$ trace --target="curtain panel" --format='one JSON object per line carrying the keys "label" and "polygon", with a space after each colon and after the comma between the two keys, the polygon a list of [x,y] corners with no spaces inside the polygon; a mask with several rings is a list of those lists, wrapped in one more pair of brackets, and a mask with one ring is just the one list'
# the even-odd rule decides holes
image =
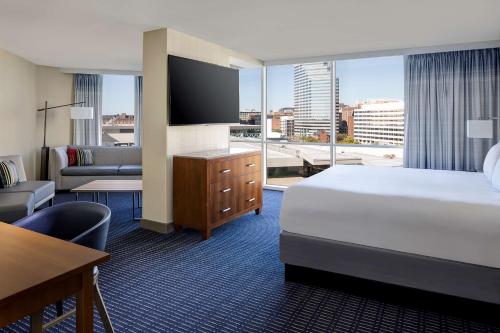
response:
{"label": "curtain panel", "polygon": [[73,143],[77,145],[101,145],[101,133],[102,111],[102,75],[90,74],[74,74],[74,98],[75,102],[85,102],[80,106],[94,107],[94,112],[93,119],[75,120],[74,133],[74,138]]}
{"label": "curtain panel", "polygon": [[491,146],[498,141],[498,120],[494,121],[494,139],[471,139],[466,136],[466,120],[487,119],[500,116],[500,48],[414,55],[405,56],[405,136],[404,167],[472,171],[481,171],[484,157]]}
{"label": "curtain panel", "polygon": [[135,86],[134,109],[134,137],[135,145],[140,146],[142,145],[142,112],[143,106],[142,108],[143,102],[143,76],[135,76]]}

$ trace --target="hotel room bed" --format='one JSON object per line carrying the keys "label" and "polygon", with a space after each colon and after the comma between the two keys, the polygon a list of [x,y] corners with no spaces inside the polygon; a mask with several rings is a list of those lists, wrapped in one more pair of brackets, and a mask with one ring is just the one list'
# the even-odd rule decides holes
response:
{"label": "hotel room bed", "polygon": [[418,169],[339,165],[313,176],[285,191],[281,216],[280,255],[287,268],[294,266],[310,268],[489,302],[500,304],[500,193],[482,173]]}

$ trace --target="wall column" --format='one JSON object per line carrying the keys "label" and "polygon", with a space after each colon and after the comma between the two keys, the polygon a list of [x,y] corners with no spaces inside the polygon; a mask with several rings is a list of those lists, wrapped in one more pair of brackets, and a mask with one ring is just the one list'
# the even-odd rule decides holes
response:
{"label": "wall column", "polygon": [[167,125],[167,28],[144,32],[143,49],[143,131],[142,152],[143,174],[143,217],[140,224],[143,228],[163,233],[169,232],[171,228],[167,224]]}

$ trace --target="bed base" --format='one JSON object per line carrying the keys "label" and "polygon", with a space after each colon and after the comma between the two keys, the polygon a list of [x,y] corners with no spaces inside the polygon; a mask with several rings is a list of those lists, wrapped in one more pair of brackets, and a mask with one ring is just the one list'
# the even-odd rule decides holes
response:
{"label": "bed base", "polygon": [[280,258],[285,264],[285,280],[316,285],[393,303],[422,307],[428,310],[432,307],[437,311],[449,313],[476,319],[498,322],[500,310],[500,269],[376,248],[307,236],[282,231],[280,235]]}

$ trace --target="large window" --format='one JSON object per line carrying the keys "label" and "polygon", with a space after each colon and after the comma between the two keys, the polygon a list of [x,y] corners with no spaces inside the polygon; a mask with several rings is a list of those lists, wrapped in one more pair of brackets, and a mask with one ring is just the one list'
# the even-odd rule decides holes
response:
{"label": "large window", "polygon": [[262,69],[260,68],[239,69],[240,95],[240,124],[237,126],[232,126],[230,130],[230,136],[233,141],[247,141],[260,142],[262,138],[262,133],[261,122],[262,124],[261,99]]}
{"label": "large window", "polygon": [[272,185],[288,186],[304,178],[315,174],[329,167],[332,163],[330,146],[332,142],[331,134],[334,130],[335,122],[332,118],[332,76],[333,66],[331,62],[317,62],[300,64],[273,66],[267,67],[267,120],[266,124],[267,184]]}
{"label": "large window", "polygon": [[134,144],[134,76],[126,75],[103,75],[102,117],[102,145],[127,146]]}
{"label": "large window", "polygon": [[[255,69],[252,77],[251,70],[240,70],[240,133],[235,128],[231,128],[231,147],[264,147],[266,166],[266,185],[288,186],[324,170],[334,164],[366,165],[375,166],[402,166],[402,149],[404,141],[403,66],[403,57],[398,56],[295,64],[271,66],[265,67],[266,79],[266,110],[260,111],[260,95],[261,85],[257,82],[260,75]],[[260,124],[247,122],[258,117]],[[258,133],[257,135],[250,135],[249,129]]]}
{"label": "large window", "polygon": [[[338,103],[336,110],[340,122],[337,129],[336,142],[336,164],[350,164],[392,166],[402,166],[402,154],[404,139],[404,72],[402,55],[393,57],[384,57],[335,61],[338,90]],[[361,145],[365,147],[341,147],[342,144],[355,145]],[[389,146],[392,148],[385,148],[380,146]],[[368,146],[378,146],[374,148]]]}
{"label": "large window", "polygon": [[267,67],[267,139],[277,141],[319,143],[329,143],[332,128],[331,109],[332,99],[331,88],[332,66],[331,62],[320,62],[303,64],[273,66]]}

